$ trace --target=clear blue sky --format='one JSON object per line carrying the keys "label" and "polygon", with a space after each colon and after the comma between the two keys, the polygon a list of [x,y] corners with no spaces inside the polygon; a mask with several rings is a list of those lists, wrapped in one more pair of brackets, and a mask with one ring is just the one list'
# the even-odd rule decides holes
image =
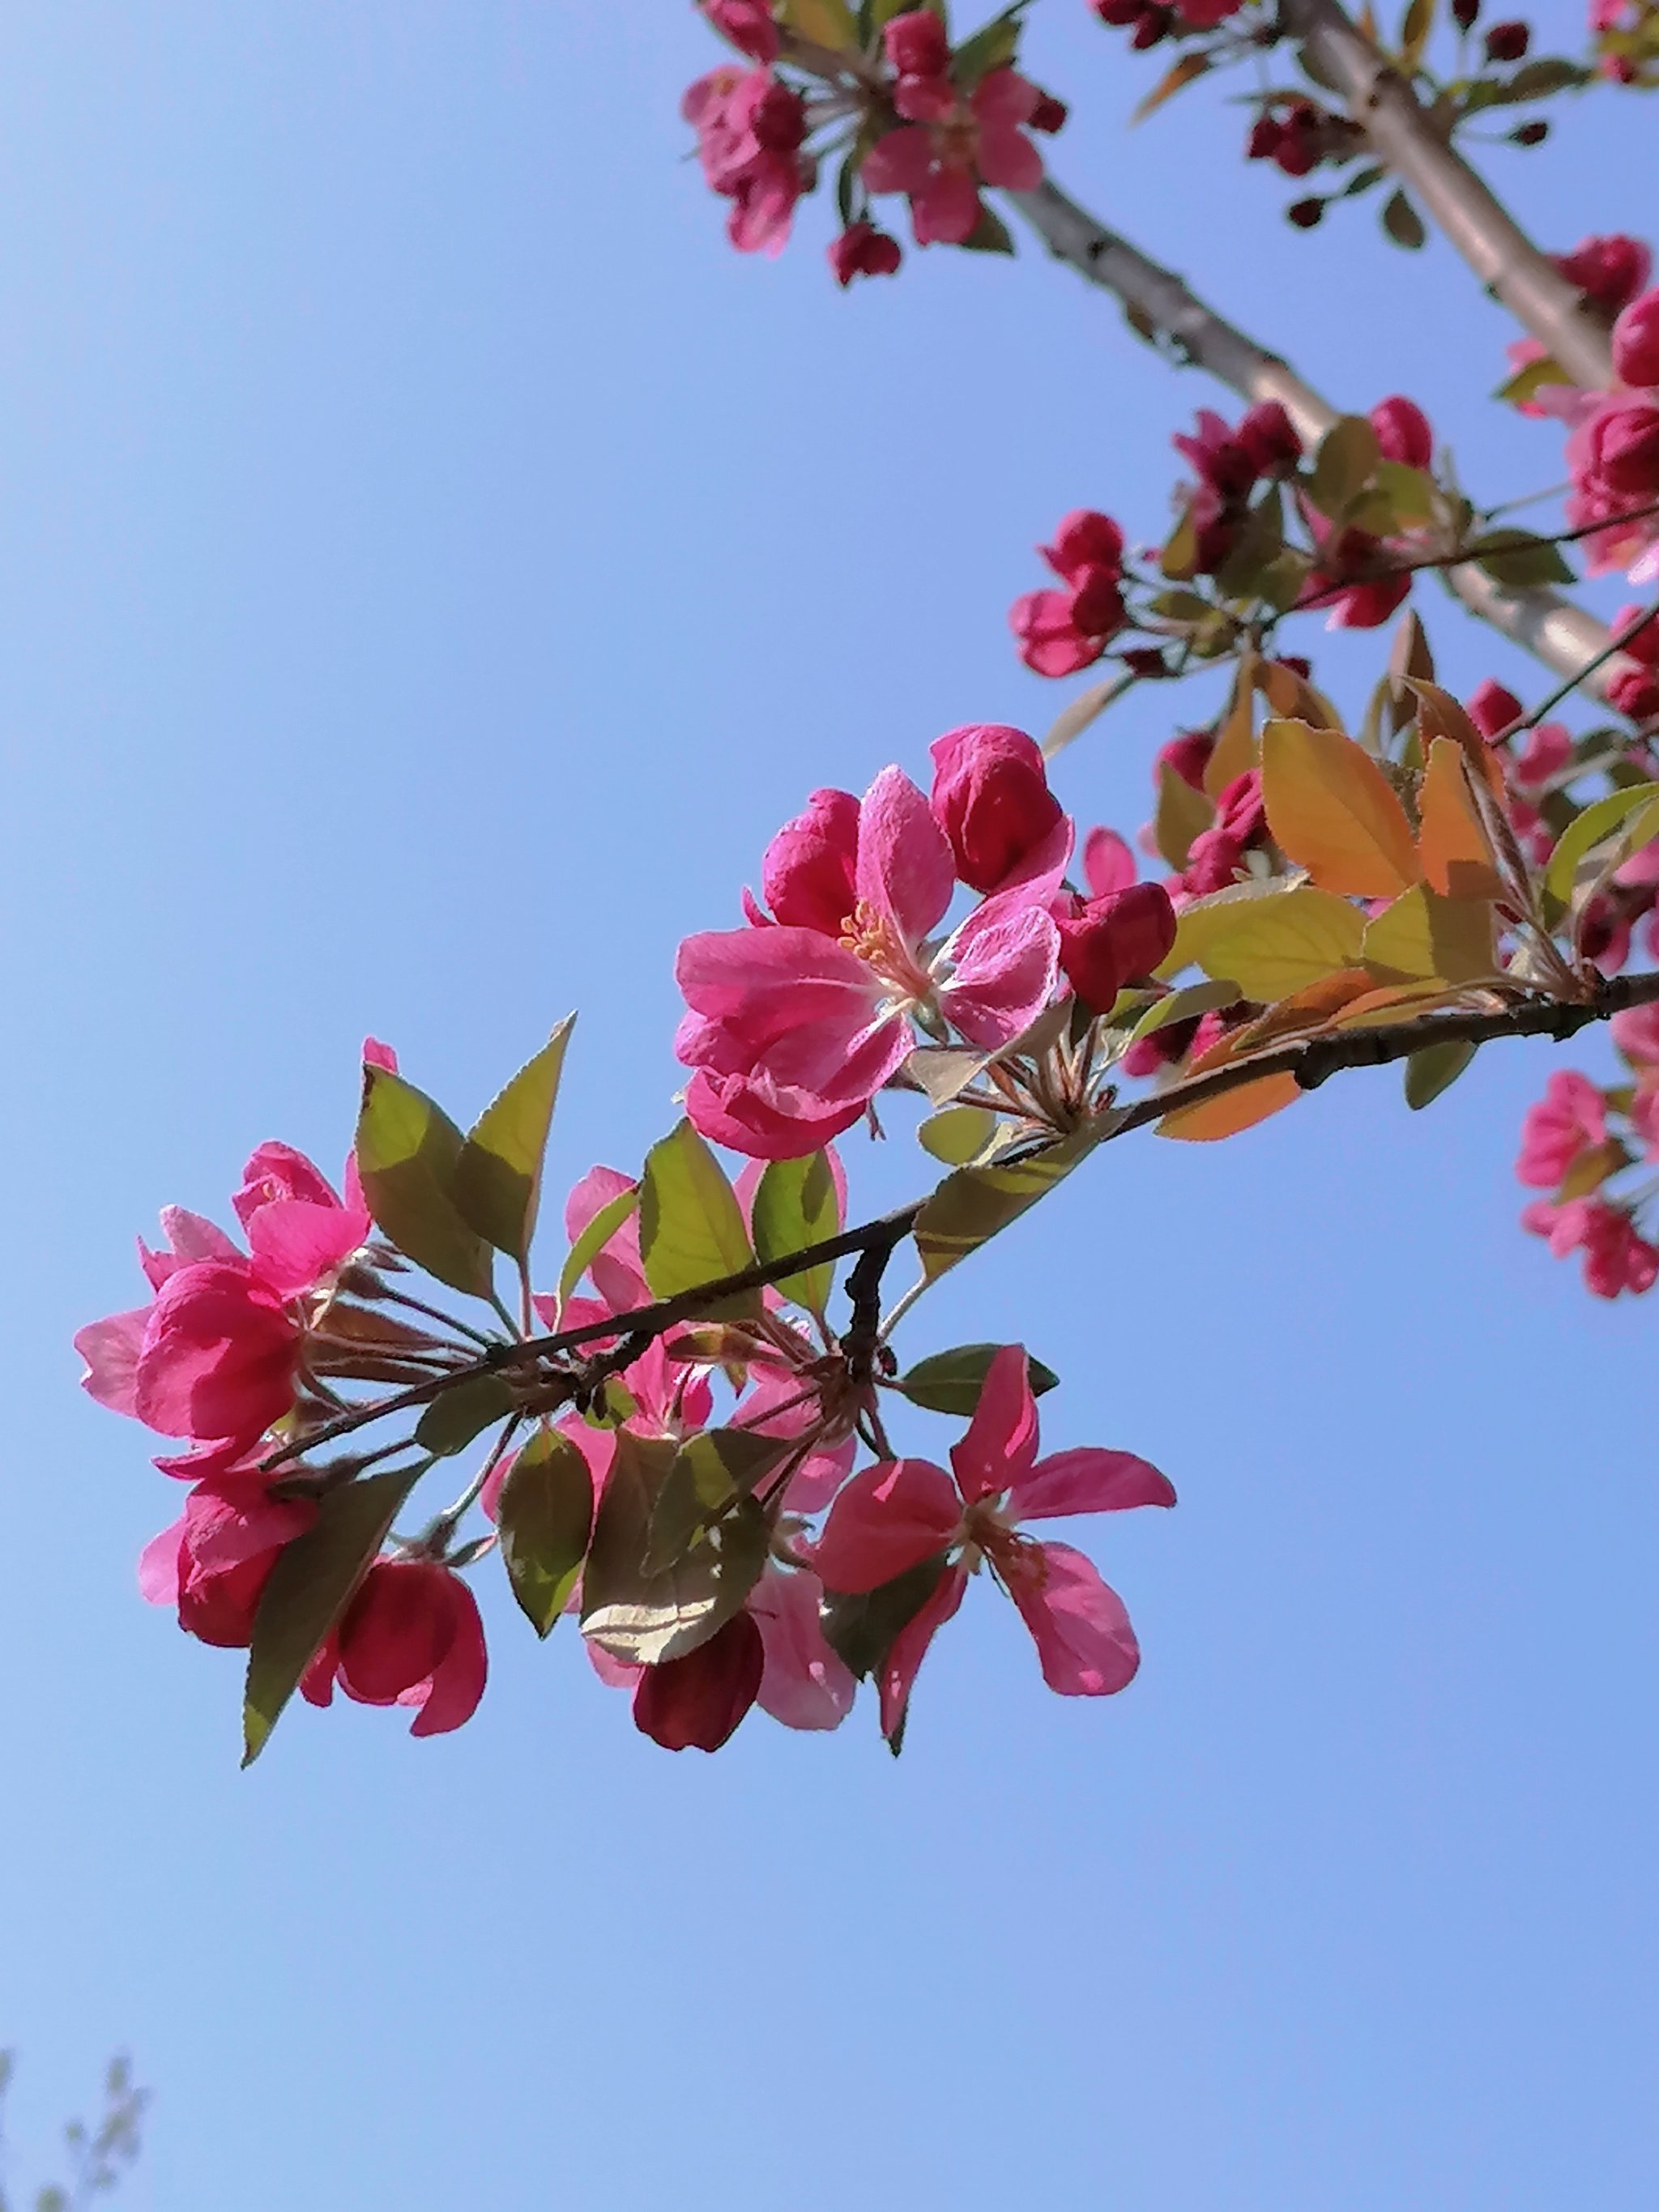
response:
{"label": "clear blue sky", "polygon": [[[1182,1506],[1090,1534],[1147,1651],[1133,1690],[1102,1705],[1048,1696],[1017,1620],[981,1589],[930,1661],[896,1765],[866,1714],[827,1741],[752,1723],[718,1759],[659,1753],[562,1635],[540,1651],[489,1579],[495,1674],[475,1724],[424,1745],[384,1712],[296,1713],[253,1773],[237,1772],[238,1660],[194,1646],[136,1597],[133,1558],[176,1503],[134,1430],[78,1395],[71,1330],[137,1296],[131,1239],[169,1199],[219,1212],[251,1146],[280,1134],[338,1165],[368,1029],[465,1115],[571,1005],[582,1006],[554,1171],[635,1162],[669,1119],[675,940],[726,921],[769,833],[817,782],[862,783],[964,718],[1043,723],[1057,698],[1014,661],[1002,618],[1061,509],[1096,501],[1151,533],[1164,512],[1173,431],[1212,390],[1170,375],[1062,271],[934,253],[843,299],[822,270],[823,209],[778,265],[731,255],[674,111],[714,51],[684,7],[444,1],[19,5],[0,24],[0,636],[9,1218],[3,1670],[9,1891],[0,1935],[0,2036],[24,2051],[19,2120],[37,2141],[121,2045],[161,2093],[134,2212],[751,2206],[805,2212],[1067,2203],[1169,2212],[1631,2212],[1656,2202],[1653,1304],[1598,1305],[1515,1227],[1514,1128],[1549,1054],[1495,1051],[1430,1115],[1408,1118],[1389,1076],[1337,1085],[1234,1147],[1127,1146],[917,1312],[910,1346],[1021,1334],[1063,1375],[1048,1436],[1135,1448],[1170,1470]],[[1197,99],[1130,137],[1121,122],[1149,76],[1072,0],[1044,0],[1031,60],[1077,106],[1055,173],[1171,258],[1348,405],[1417,392],[1489,496],[1549,482],[1556,442],[1483,408],[1508,331],[1438,246],[1414,261],[1378,243],[1367,212],[1302,239],[1281,222],[1282,182],[1232,160],[1237,114]],[[1609,94],[1569,117],[1554,154],[1492,159],[1547,243],[1654,221],[1651,105]],[[1156,697],[1067,756],[1065,796],[1086,818],[1141,819]],[[1451,679],[1534,679],[1434,598],[1423,601]],[[866,1202],[917,1188],[919,1155],[848,1149]],[[1371,647],[1324,664],[1357,712]]]}

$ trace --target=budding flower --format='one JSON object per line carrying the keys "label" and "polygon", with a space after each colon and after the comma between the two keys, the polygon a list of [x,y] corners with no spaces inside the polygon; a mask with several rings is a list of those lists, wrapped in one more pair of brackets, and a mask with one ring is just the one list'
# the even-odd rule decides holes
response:
{"label": "budding flower", "polygon": [[1522,703],[1507,689],[1491,678],[1484,680],[1468,697],[1466,710],[1483,738],[1491,743],[1523,715]]}
{"label": "budding flower", "polygon": [[1127,982],[1149,976],[1173,947],[1176,924],[1172,903],[1161,884],[1142,883],[1086,901],[1079,900],[1072,915],[1056,916],[1060,941],[1060,965],[1078,998],[1094,1013],[1105,1013]]}
{"label": "budding flower", "polygon": [[940,77],[947,73],[951,59],[947,30],[939,16],[925,7],[891,18],[882,33],[889,65],[900,76]]}
{"label": "budding flower", "polygon": [[1611,345],[1615,372],[1626,384],[1634,386],[1659,386],[1659,289],[1645,292],[1622,310],[1613,325]]}
{"label": "budding flower", "polygon": [[1426,469],[1431,462],[1433,452],[1433,432],[1427,417],[1413,400],[1395,394],[1377,404],[1369,414],[1384,458],[1419,469]]}
{"label": "budding flower", "polygon": [[1492,27],[1486,34],[1484,43],[1487,59],[1495,63],[1507,63],[1521,60],[1528,52],[1530,42],[1530,29],[1525,22],[1511,20]]}
{"label": "budding flower", "polygon": [[838,283],[845,289],[856,276],[890,276],[896,272],[902,263],[902,250],[897,240],[865,221],[851,224],[827,249],[828,258]]}
{"label": "budding flower", "polygon": [[1287,219],[1296,227],[1305,229],[1316,228],[1323,218],[1326,204],[1322,198],[1314,197],[1295,203],[1286,210]]}
{"label": "budding flower", "polygon": [[1060,805],[1048,787],[1041,750],[1028,734],[1006,726],[972,725],[946,733],[930,747],[935,770],[930,804],[933,814],[950,841],[959,879],[974,890],[988,893],[997,888],[1047,838],[1062,817]]}

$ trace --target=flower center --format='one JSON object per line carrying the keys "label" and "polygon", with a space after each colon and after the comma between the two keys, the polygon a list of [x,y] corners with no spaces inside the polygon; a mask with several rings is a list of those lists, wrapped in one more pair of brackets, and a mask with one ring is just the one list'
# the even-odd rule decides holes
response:
{"label": "flower center", "polygon": [[932,978],[918,964],[892,921],[861,898],[843,926],[840,944],[871,968],[904,1006],[929,1004],[933,991]]}
{"label": "flower center", "polygon": [[963,1564],[971,1571],[976,1567],[981,1555],[988,1559],[1010,1592],[1018,1588],[1041,1588],[1048,1571],[1040,1544],[1018,1532],[1010,1523],[1003,1507],[989,1500],[981,1500],[965,1508],[962,1528],[966,1547]]}

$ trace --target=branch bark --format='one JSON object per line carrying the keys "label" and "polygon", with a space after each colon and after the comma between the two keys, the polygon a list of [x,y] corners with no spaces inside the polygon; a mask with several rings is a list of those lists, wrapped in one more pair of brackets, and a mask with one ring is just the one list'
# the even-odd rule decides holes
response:
{"label": "branch bark", "polygon": [[1377,157],[1411,192],[1489,291],[1542,343],[1575,382],[1588,388],[1606,387],[1614,382],[1608,334],[1582,295],[1524,234],[1484,182],[1437,130],[1410,86],[1334,0],[1282,0],[1283,27],[1298,42],[1311,74],[1343,100],[1352,120],[1364,129]]}
{"label": "branch bark", "polygon": [[[1315,446],[1339,417],[1339,411],[1279,356],[1231,324],[1196,295],[1179,276],[1159,264],[1047,180],[1032,191],[1006,195],[1055,257],[1121,302],[1135,328],[1153,344],[1209,373],[1250,404],[1276,399],[1284,405],[1306,442]],[[1445,571],[1447,586],[1466,609],[1565,677],[1576,675],[1607,653],[1611,634],[1595,617],[1551,589],[1507,590],[1472,564]],[[1601,663],[1593,687],[1603,696],[1613,677],[1633,665],[1617,658]]]}

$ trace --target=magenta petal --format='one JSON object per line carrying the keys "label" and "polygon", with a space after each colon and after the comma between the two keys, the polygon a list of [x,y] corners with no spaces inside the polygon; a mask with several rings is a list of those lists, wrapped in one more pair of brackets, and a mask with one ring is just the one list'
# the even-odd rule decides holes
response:
{"label": "magenta petal", "polygon": [[1138,865],[1129,845],[1116,831],[1102,825],[1090,830],[1083,846],[1083,869],[1091,895],[1097,898],[1131,887],[1138,878]]}
{"label": "magenta petal", "polygon": [[99,1403],[119,1413],[137,1419],[135,1398],[136,1370],[149,1311],[147,1308],[111,1316],[86,1326],[73,1337],[74,1347],[86,1363],[87,1371],[82,1378],[82,1387]]}
{"label": "magenta petal", "polygon": [[1084,1555],[1062,1544],[1048,1543],[1037,1547],[1045,1569],[1041,1579],[1016,1577],[1010,1591],[1036,1644],[1045,1682],[1060,1695],[1110,1695],[1126,1687],[1139,1668],[1139,1650],[1124,1605]]}
{"label": "magenta petal", "polygon": [[903,1720],[915,1676],[936,1632],[958,1609],[967,1586],[967,1572],[959,1565],[947,1568],[930,1598],[895,1639],[879,1674],[880,1725],[884,1735],[890,1739]]}
{"label": "magenta petal", "polygon": [[757,1702],[775,1720],[795,1729],[823,1730],[836,1729],[853,1706],[856,1686],[853,1675],[824,1638],[818,1613],[823,1587],[815,1575],[769,1566],[749,1599],[748,1609],[760,1632],[765,1662]]}
{"label": "magenta petal", "polygon": [[1036,1460],[1039,1440],[1037,1410],[1030,1382],[1028,1356],[1023,1345],[1000,1346],[989,1364],[969,1429],[951,1453],[951,1461],[963,1498],[970,1502],[1008,1489],[1028,1474]]}
{"label": "magenta petal", "polygon": [[860,171],[866,189],[872,193],[896,191],[910,194],[920,191],[926,183],[933,166],[932,137],[925,125],[909,125],[884,134],[864,157]]}
{"label": "magenta petal", "polygon": [[1036,190],[1043,178],[1043,161],[1034,143],[1012,124],[995,121],[982,125],[975,161],[984,182],[1001,189],[1024,191]]}
{"label": "magenta petal", "polygon": [[[987,73],[975,90],[970,103],[973,113],[981,127],[1016,126],[1027,122],[1041,104],[1042,95],[1038,88],[1012,68],[1005,67]],[[988,181],[1002,182],[1000,179],[992,179],[987,170]]]}
{"label": "magenta petal", "polygon": [[813,1553],[813,1565],[827,1589],[848,1595],[869,1591],[940,1553],[955,1539],[960,1527],[962,1504],[955,1486],[944,1469],[922,1460],[896,1460],[863,1469],[836,1497]]}
{"label": "magenta petal", "polygon": [[814,1094],[783,1090],[761,1078],[717,1077],[701,1068],[694,1075],[685,1094],[685,1113],[694,1127],[709,1141],[763,1160],[804,1158],[851,1127],[865,1110],[863,1100],[826,1102]]}
{"label": "magenta petal", "polygon": [[1048,914],[1035,906],[985,921],[988,902],[961,927],[951,942],[955,969],[939,994],[940,1006],[963,1036],[984,1050],[995,1050],[1021,1033],[1050,1002],[1057,977],[1060,939],[1055,924]]}
{"label": "magenta petal", "polygon": [[434,1672],[410,1733],[423,1737],[453,1730],[471,1717],[482,1698],[487,1680],[487,1651],[479,1610],[471,1589],[456,1576],[447,1577],[453,1631],[450,1645]]}
{"label": "magenta petal", "polygon": [[139,1556],[137,1581],[142,1596],[151,1604],[176,1605],[179,1590],[182,1548],[186,1531],[186,1522],[182,1516],[144,1546]]}
{"label": "magenta petal", "polygon": [[983,211],[975,176],[967,167],[939,167],[912,198],[912,223],[918,246],[937,243],[960,245],[974,234]]}
{"label": "magenta petal", "polygon": [[908,945],[915,946],[938,924],[948,908],[955,885],[955,867],[948,840],[936,821],[926,798],[915,783],[895,766],[882,770],[865,796],[860,812],[855,886],[858,896],[880,916],[893,921]]}
{"label": "magenta petal", "polygon": [[1023,1521],[1152,1505],[1170,1507],[1176,1502],[1174,1490],[1165,1475],[1144,1460],[1127,1452],[1085,1448],[1056,1453],[1041,1462],[1013,1483],[1010,1504],[1015,1518]]}
{"label": "magenta petal", "polygon": [[771,929],[701,933],[684,939],[676,959],[676,979],[693,1012],[739,1028],[750,1038],[782,1034],[801,1023],[829,1018],[854,1018],[856,1006],[870,1006],[875,994],[870,969],[850,951],[817,931],[779,926]]}
{"label": "magenta petal", "polygon": [[372,1225],[367,1212],[295,1199],[275,1200],[251,1214],[247,1225],[248,1238],[259,1273],[280,1297],[287,1299],[311,1291],[325,1276],[331,1275],[368,1238]]}

